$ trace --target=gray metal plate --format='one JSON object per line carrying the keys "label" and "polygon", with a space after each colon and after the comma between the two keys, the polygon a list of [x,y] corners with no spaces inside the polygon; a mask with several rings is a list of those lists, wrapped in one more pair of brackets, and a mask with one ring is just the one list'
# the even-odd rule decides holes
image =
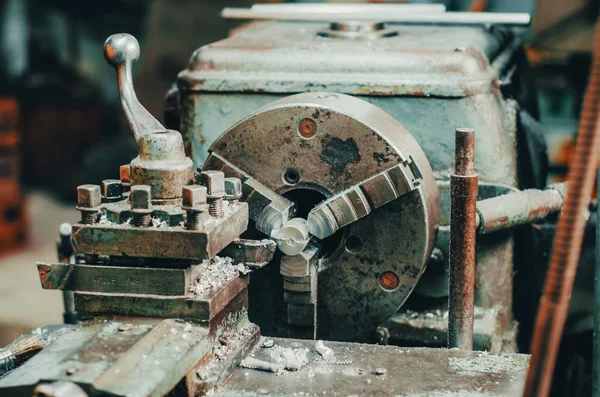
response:
{"label": "gray metal plate", "polygon": [[[215,396],[239,397],[268,395],[273,396],[408,396],[516,396],[521,394],[529,359],[528,355],[514,354],[497,355],[480,352],[442,349],[412,348],[345,343],[325,342],[334,352],[338,360],[353,360],[350,365],[335,365],[319,362],[320,355],[312,349],[313,341],[276,339],[274,344],[286,347],[305,347],[310,349],[308,355],[309,365],[297,372],[287,372],[278,376],[274,373],[240,368],[231,377],[227,384]],[[257,347],[253,352],[255,358],[270,361],[269,349]],[[385,368],[385,375],[374,375],[375,368]]]}

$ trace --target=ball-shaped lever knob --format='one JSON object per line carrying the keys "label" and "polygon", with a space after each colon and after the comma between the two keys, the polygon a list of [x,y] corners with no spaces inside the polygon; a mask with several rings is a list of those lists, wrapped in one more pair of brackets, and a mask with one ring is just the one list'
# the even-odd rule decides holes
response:
{"label": "ball-shaped lever knob", "polygon": [[110,35],[104,45],[104,56],[108,63],[115,67],[124,63],[128,60],[134,62],[138,60],[140,53],[139,43],[135,37],[129,34],[123,33]]}

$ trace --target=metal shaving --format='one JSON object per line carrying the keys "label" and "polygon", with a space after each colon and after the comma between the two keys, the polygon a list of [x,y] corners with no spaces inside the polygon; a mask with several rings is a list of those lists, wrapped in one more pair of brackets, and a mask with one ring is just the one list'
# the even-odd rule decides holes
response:
{"label": "metal shaving", "polygon": [[307,354],[309,350],[305,348],[298,348],[294,349],[290,348],[286,348],[279,346],[275,346],[270,353],[270,357],[274,362],[276,364],[282,365],[286,370],[293,371],[297,371],[303,368],[308,363]]}
{"label": "metal shaving", "polygon": [[272,363],[267,361],[262,360],[251,357],[248,357],[240,362],[240,366],[244,368],[251,369],[261,370],[265,371],[272,372],[278,375],[284,373],[284,366],[281,364]]}
{"label": "metal shaving", "polygon": [[220,257],[216,256],[211,261],[204,261],[205,264],[208,263],[204,272],[197,278],[194,281],[190,287],[190,291],[196,296],[207,296],[215,292],[226,284],[226,283],[242,274],[246,274],[250,271],[243,263],[234,264],[232,259],[228,257]]}
{"label": "metal shaving", "polygon": [[348,365],[352,364],[352,360],[342,360],[336,359],[335,355],[332,349],[324,345],[323,341],[319,340],[315,342],[315,350],[320,354],[322,358],[322,362],[326,364],[341,365]]}

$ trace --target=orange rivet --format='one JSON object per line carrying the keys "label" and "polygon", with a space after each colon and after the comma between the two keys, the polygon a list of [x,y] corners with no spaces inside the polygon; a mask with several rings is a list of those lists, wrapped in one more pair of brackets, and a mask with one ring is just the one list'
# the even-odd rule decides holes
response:
{"label": "orange rivet", "polygon": [[306,138],[310,138],[314,136],[315,135],[317,130],[317,126],[314,120],[310,119],[303,119],[302,121],[301,119],[298,129],[298,131],[302,137]]}
{"label": "orange rivet", "polygon": [[380,286],[387,290],[392,290],[398,287],[399,283],[399,279],[398,275],[391,271],[387,271],[383,273],[382,273],[379,279]]}

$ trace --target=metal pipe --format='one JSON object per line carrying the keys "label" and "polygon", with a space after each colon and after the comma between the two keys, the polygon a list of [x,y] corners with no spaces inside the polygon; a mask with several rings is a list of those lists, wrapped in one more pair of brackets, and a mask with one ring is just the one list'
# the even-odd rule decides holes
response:
{"label": "metal pipe", "polygon": [[527,224],[545,218],[551,213],[559,211],[562,207],[566,196],[567,183],[562,183],[549,186],[543,190],[531,189],[513,192],[503,195],[483,200],[477,202],[477,224],[478,232],[484,234],[506,229],[516,226]]}
{"label": "metal pipe", "polygon": [[478,177],[475,173],[474,166],[475,133],[473,129],[460,128],[455,131],[455,172],[450,178],[451,206],[450,233],[450,264],[448,310],[448,347],[469,350],[473,350],[474,292],[476,253],[476,224],[477,214],[476,209],[478,189]]}
{"label": "metal pipe", "polygon": [[532,353],[523,396],[546,397],[550,392],[555,364],[569,305],[578,263],[586,222],[586,212],[594,184],[600,146],[600,119],[598,115],[600,96],[600,26],[597,19],[596,26],[594,56],[590,77],[584,99],[583,109],[576,142],[574,156],[569,169],[567,196],[558,222],[550,264],[537,316],[531,351]]}
{"label": "metal pipe", "polygon": [[400,11],[372,12],[364,11],[359,13],[355,12],[340,12],[333,15],[329,13],[315,13],[297,10],[272,12],[258,11],[248,8],[224,8],[221,13],[222,18],[231,19],[276,20],[311,21],[320,22],[345,21],[367,21],[397,23],[440,24],[483,25],[491,24],[514,25],[529,25],[532,17],[526,13],[491,13],[479,12],[475,13],[467,12],[412,12]]}
{"label": "metal pipe", "polygon": [[299,12],[317,14],[330,14],[349,13],[353,12],[358,13],[374,13],[395,12],[445,12],[446,8],[444,4],[364,4],[342,3],[286,3],[284,4],[255,4],[251,6],[251,10],[257,12],[269,12],[273,13],[286,12]]}

